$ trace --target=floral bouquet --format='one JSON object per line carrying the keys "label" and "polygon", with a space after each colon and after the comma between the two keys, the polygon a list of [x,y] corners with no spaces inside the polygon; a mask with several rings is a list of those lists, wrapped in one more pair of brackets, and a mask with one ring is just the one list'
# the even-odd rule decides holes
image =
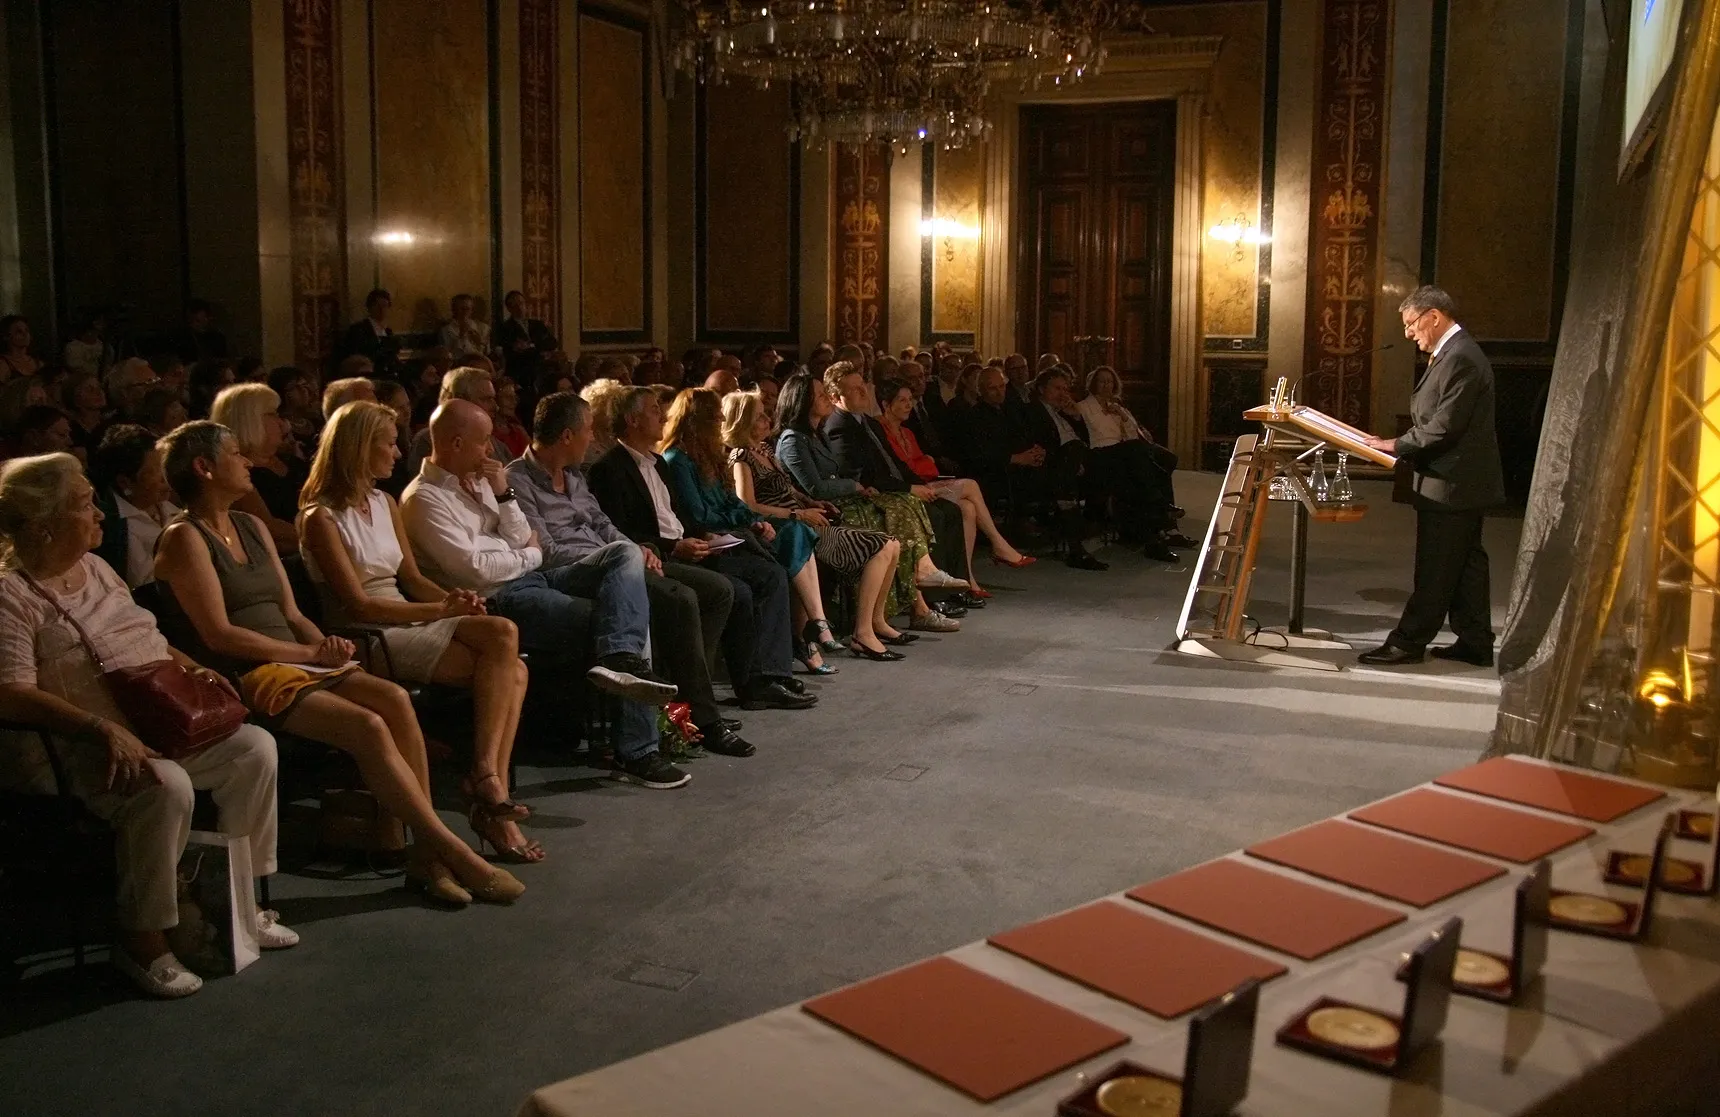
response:
{"label": "floral bouquet", "polygon": [[707,755],[699,743],[703,735],[693,722],[689,703],[669,703],[659,709],[658,720],[661,753],[672,761],[688,761]]}

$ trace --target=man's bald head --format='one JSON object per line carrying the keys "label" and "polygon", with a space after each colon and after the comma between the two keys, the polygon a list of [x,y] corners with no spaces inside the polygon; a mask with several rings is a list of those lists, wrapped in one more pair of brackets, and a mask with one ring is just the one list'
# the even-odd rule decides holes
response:
{"label": "man's bald head", "polygon": [[464,399],[450,399],[440,404],[432,414],[429,425],[432,449],[430,459],[443,469],[458,476],[466,476],[475,472],[489,452],[493,422],[481,406]]}
{"label": "man's bald head", "polygon": [[1004,401],[1009,381],[1001,368],[989,367],[980,373],[978,387],[981,398],[987,403],[993,406],[1001,406]]}

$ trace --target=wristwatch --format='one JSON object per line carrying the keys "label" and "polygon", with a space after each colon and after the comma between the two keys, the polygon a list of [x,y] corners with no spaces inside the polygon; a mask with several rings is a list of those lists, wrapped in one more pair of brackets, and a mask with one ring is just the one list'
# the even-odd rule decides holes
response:
{"label": "wristwatch", "polygon": [[507,503],[515,500],[517,496],[515,491],[511,486],[495,498],[498,505]]}

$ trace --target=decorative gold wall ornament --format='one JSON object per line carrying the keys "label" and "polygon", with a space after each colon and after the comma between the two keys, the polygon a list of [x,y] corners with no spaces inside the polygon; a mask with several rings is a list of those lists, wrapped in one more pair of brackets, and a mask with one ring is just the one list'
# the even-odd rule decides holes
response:
{"label": "decorative gold wall ornament", "polygon": [[794,87],[796,111],[789,138],[817,143],[885,143],[897,147],[925,141],[953,148],[983,141],[990,129],[983,104],[993,78],[1013,79],[1031,87],[1074,83],[1103,66],[1105,54],[1101,31],[1141,25],[1143,6],[1120,0],[756,0],[677,0],[671,36],[674,65],[703,82],[739,76],[761,83],[790,82]]}
{"label": "decorative gold wall ornament", "polygon": [[345,192],[337,82],[338,14],[334,0],[290,0],[283,8],[286,49],[286,110],[294,361],[303,368],[319,368],[327,361],[342,325],[342,302],[346,285]]}

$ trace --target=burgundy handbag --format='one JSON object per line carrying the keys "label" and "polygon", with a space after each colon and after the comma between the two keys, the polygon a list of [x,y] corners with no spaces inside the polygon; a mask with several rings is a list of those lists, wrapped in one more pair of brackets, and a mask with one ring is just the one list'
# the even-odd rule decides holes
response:
{"label": "burgundy handbag", "polygon": [[231,736],[249,715],[246,707],[221,682],[205,674],[195,673],[171,659],[136,666],[109,670],[82,625],[32,577],[25,575],[27,583],[56,609],[75,630],[115,701],[139,739],[168,759],[176,760],[191,756]]}

